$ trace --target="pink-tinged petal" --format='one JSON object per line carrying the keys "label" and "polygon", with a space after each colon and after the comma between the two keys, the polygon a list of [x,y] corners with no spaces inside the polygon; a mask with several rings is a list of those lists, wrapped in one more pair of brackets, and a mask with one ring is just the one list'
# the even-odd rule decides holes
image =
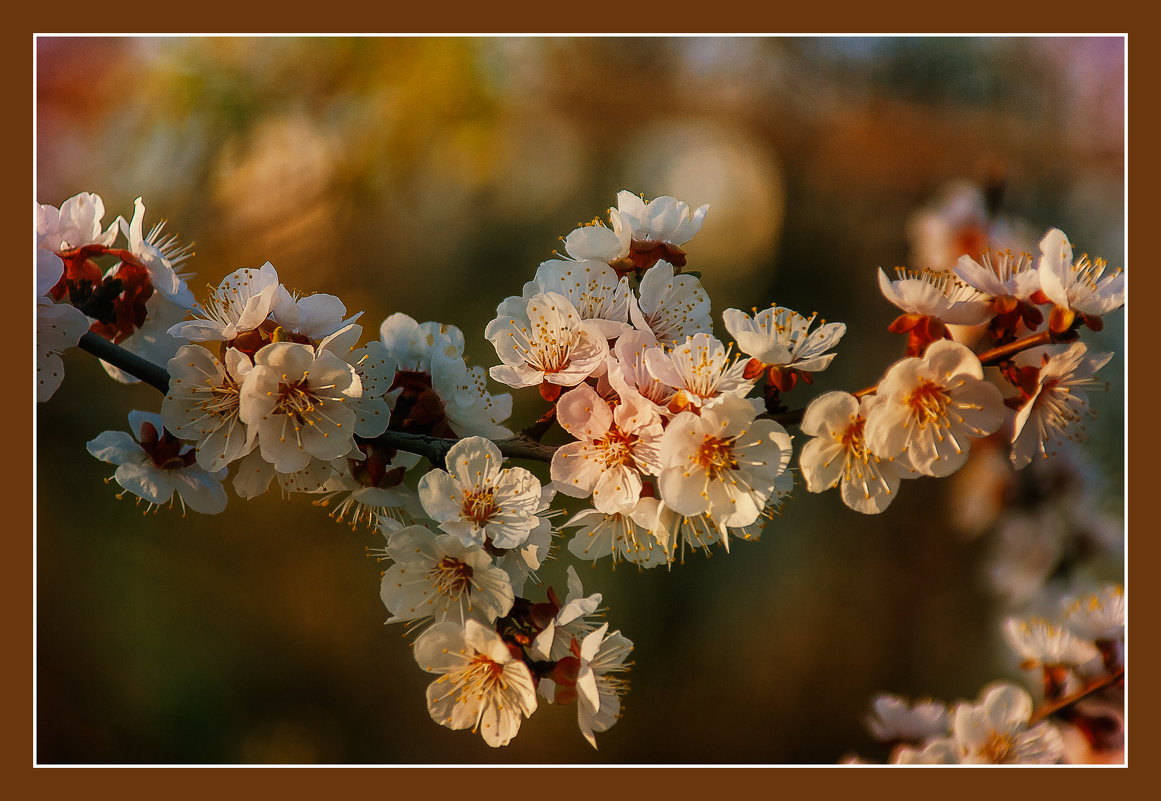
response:
{"label": "pink-tinged petal", "polygon": [[445,462],[455,475],[461,487],[467,487],[494,483],[502,468],[503,457],[498,447],[489,440],[481,437],[469,437],[461,440],[450,448],[445,458]]}
{"label": "pink-tinged petal", "polygon": [[640,473],[623,465],[619,465],[603,471],[595,486],[593,492],[593,505],[598,511],[606,513],[626,513],[634,508],[640,496],[642,485]]}
{"label": "pink-tinged petal", "polygon": [[587,442],[574,442],[562,446],[554,453],[550,466],[550,474],[554,487],[564,494],[573,497],[587,497],[592,493],[605,468],[603,459]]}
{"label": "pink-tinged petal", "polygon": [[819,395],[807,406],[799,429],[805,434],[818,437],[845,430],[859,414],[859,401],[852,395],[838,390]]}
{"label": "pink-tinged petal", "polygon": [[662,471],[658,483],[663,503],[674,511],[686,516],[695,516],[705,513],[710,507],[710,499],[706,488],[708,483],[707,476],[703,471],[691,470],[679,466],[668,468]]}
{"label": "pink-tinged petal", "polygon": [[606,402],[587,384],[583,384],[562,394],[557,403],[557,420],[575,439],[592,441],[599,438],[607,432],[613,420],[613,414]]}

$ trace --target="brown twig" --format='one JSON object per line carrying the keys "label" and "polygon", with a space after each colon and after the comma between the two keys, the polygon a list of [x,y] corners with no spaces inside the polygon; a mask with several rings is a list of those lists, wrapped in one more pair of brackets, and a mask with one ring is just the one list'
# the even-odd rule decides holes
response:
{"label": "brown twig", "polygon": [[1049,703],[1034,711],[1029,720],[1029,725],[1034,724],[1075,704],[1103,690],[1114,686],[1124,680],[1125,669],[1121,668],[1110,675],[1093,681],[1080,690],[1055,702]]}

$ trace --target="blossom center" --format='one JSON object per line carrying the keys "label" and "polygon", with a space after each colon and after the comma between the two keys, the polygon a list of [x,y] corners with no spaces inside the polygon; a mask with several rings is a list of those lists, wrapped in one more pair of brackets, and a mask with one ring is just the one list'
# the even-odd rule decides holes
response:
{"label": "blossom center", "polygon": [[866,420],[860,416],[846,428],[838,438],[839,442],[843,449],[862,461],[866,462],[869,458],[869,453],[865,443],[864,432]]}
{"label": "blossom center", "polygon": [[498,510],[495,500],[495,490],[491,487],[469,490],[465,492],[462,508],[463,515],[474,522],[477,527],[485,525],[488,521]]}
{"label": "blossom center", "polygon": [[449,598],[457,598],[465,593],[470,594],[471,590],[473,571],[472,567],[461,561],[445,555],[428,573],[436,590],[442,595]]}
{"label": "blossom center", "polygon": [[949,398],[943,387],[928,380],[924,380],[907,398],[907,404],[921,427],[930,422],[938,427],[944,427],[947,421],[946,408]]}
{"label": "blossom center", "polygon": [[195,457],[195,452],[192,448],[186,453],[180,452],[185,444],[164,428],[159,435],[153,424],[145,421],[141,429],[141,439],[138,444],[158,469],[171,470],[187,467],[194,463]]}
{"label": "blossom center", "polygon": [[992,732],[983,747],[983,753],[991,764],[1007,763],[1013,760],[1016,754],[1015,743],[1011,737],[997,732]]}
{"label": "blossom center", "polygon": [[612,467],[628,463],[633,460],[632,449],[638,440],[637,435],[624,432],[616,426],[612,426],[601,439],[595,443],[598,449],[602,452],[606,467]]}
{"label": "blossom center", "polygon": [[718,439],[707,434],[696,455],[696,461],[705,471],[712,478],[727,470],[737,470],[738,462],[733,452],[733,439]]}

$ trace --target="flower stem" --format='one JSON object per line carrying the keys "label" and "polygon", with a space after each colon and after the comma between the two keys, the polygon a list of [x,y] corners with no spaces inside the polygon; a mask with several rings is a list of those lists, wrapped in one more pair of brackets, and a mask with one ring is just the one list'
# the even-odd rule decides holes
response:
{"label": "flower stem", "polygon": [[165,368],[154,364],[92,332],[85,332],[78,343],[80,348],[150,385],[164,393],[168,392],[170,376]]}

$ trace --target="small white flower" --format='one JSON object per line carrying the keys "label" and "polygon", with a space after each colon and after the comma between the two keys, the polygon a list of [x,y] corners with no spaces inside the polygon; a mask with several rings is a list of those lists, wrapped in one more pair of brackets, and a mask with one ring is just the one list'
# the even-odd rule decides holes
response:
{"label": "small white flower", "polygon": [[446,462],[451,472],[434,468],[419,481],[419,496],[425,510],[443,531],[456,536],[466,544],[491,542],[495,548],[511,549],[523,546],[533,528],[539,527],[542,490],[539,480],[527,470],[518,467],[502,469],[503,456],[494,443],[481,437],[471,437],[458,441],[447,453]]}
{"label": "small white flower", "polygon": [[642,489],[642,473],[653,475],[660,473],[659,446],[662,434],[661,420],[655,411],[645,404],[636,405],[631,398],[625,399],[613,409],[588,384],[581,384],[560,397],[557,406],[557,419],[561,426],[579,441],[566,444],[557,449],[552,458],[550,472],[554,487],[564,494],[576,497],[592,497],[596,510],[605,513],[629,512],[637,503]]}
{"label": "small white flower", "polygon": [[577,528],[576,532],[566,545],[577,558],[593,561],[611,555],[614,564],[621,559],[643,568],[653,567],[669,562],[669,549],[667,533],[659,527],[659,500],[651,497],[641,497],[630,512],[605,514],[594,509],[582,510],[567,521],[562,528]]}
{"label": "small white flower", "polygon": [[448,728],[457,730],[470,728],[479,733],[490,747],[506,746],[518,733],[523,717],[529,717],[537,708],[535,683],[527,666],[513,655],[498,634],[474,620],[468,620],[463,627],[449,621],[428,627],[414,642],[414,655],[419,666],[427,672],[442,674],[427,688],[428,711],[434,721]]}
{"label": "small white flower", "polygon": [[225,366],[206,348],[196,345],[184,345],[167,364],[170,375],[169,389],[161,405],[161,416],[167,429],[181,438],[195,443],[198,464],[207,470],[216,471],[249,453],[257,443],[239,417],[241,385],[252,366],[248,357],[234,349],[227,349]]}
{"label": "small white flower", "polygon": [[106,431],[87,443],[88,452],[102,461],[117,465],[114,478],[121,487],[149,503],[150,508],[171,502],[176,491],[184,513],[185,507],[204,514],[216,514],[224,510],[228,499],[220,483],[227,473],[224,469],[214,472],[206,471],[195,463],[193,449],[165,430],[160,415],[135,411],[128,414],[132,436],[123,431]]}
{"label": "small white flower", "polygon": [[258,269],[242,268],[227,275],[200,308],[195,310],[195,319],[176,324],[168,330],[172,336],[192,342],[213,341],[232,341],[242,334],[259,328],[270,316],[279,297],[280,284],[275,268],[268,262]]}
{"label": "small white flower", "polygon": [[1046,722],[1028,726],[1032,711],[1032,699],[1026,691],[1008,682],[996,682],[984,688],[979,703],[960,702],[954,710],[953,730],[955,738],[965,750],[964,763],[1013,764],[1043,763],[1058,763],[1064,754],[1063,742],[1058,731]]}
{"label": "small white flower", "polygon": [[662,500],[667,507],[686,517],[707,516],[721,532],[722,543],[728,548],[727,528],[754,524],[778,489],[778,480],[786,470],[791,456],[791,438],[782,426],[769,419],[757,419],[755,406],[745,399],[726,397],[717,406],[702,409],[701,416],[685,411],[673,419],[666,430],[661,443],[662,471],[658,481]]}
{"label": "small white flower", "polygon": [[514,297],[500,307],[499,316],[488,324],[484,334],[494,346],[503,364],[492,367],[490,373],[493,379],[517,388],[545,383],[560,386],[574,386],[602,369],[608,352],[607,340],[593,321],[585,321],[568,299],[556,292],[538,293],[526,302]]}
{"label": "small white flower", "polygon": [[432,618],[436,623],[447,620],[463,625],[469,618],[489,623],[509,612],[515,598],[506,572],[493,565],[492,557],[479,545],[465,545],[457,538],[447,535],[437,536],[423,526],[412,526],[391,532],[385,531],[388,541],[386,553],[395,563],[382,575],[380,597],[391,616],[388,623]]}
{"label": "small white flower", "polygon": [[1058,229],[1051,229],[1040,242],[1040,257],[1037,265],[1042,292],[1055,306],[1091,317],[1098,317],[1119,308],[1125,301],[1125,276],[1121,269],[1109,270],[1104,259],[1090,260],[1086,253],[1074,261],[1072,245],[1065,234]]}
{"label": "small white flower", "polygon": [[866,723],[874,737],[883,742],[903,741],[916,742],[935,737],[949,735],[951,727],[951,716],[946,704],[932,700],[921,700],[910,704],[905,698],[890,694],[880,694],[872,702],[872,714],[867,718]]}
{"label": "small white flower", "polygon": [[758,360],[766,367],[791,368],[807,372],[816,372],[826,369],[836,354],[826,352],[835,346],[846,331],[844,323],[825,323],[813,331],[808,332],[817,315],[812,315],[808,318],[788,308],[772,307],[758,312],[752,317],[736,309],[726,309],[723,313],[723,322],[742,352]]}
{"label": "small white flower", "polygon": [[1064,627],[1053,625],[1044,619],[1036,618],[1028,620],[1008,618],[1003,626],[1003,635],[1008,644],[1023,660],[1022,666],[1028,669],[1040,666],[1051,667],[1078,667],[1100,656],[1092,642],[1080,638]]}
{"label": "small white flower", "polygon": [[[584,636],[572,656],[564,656],[564,664],[576,670],[575,681],[569,681],[570,687],[558,686],[557,682],[549,678],[542,679],[538,689],[552,703],[561,703],[574,695],[578,709],[578,726],[588,742],[596,749],[595,733],[607,731],[620,718],[621,706],[620,697],[628,690],[628,681],[618,675],[629,669],[625,662],[633,648],[633,643],[618,632],[607,633],[608,623]],[[558,660],[558,673],[562,663]]]}
{"label": "small white flower", "polygon": [[617,194],[618,207],[609,210],[611,229],[604,227],[599,220],[575,230],[565,238],[566,253],[576,260],[595,259],[609,263],[620,273],[649,270],[660,258],[680,266],[685,266],[685,253],[679,246],[690,240],[700,230],[709,206],[704,205],[693,211],[684,203],[666,195],[648,202],[628,191],[622,191]]}
{"label": "small white flower", "polygon": [[1123,588],[1119,585],[1108,585],[1099,592],[1065,600],[1065,608],[1070,628],[1081,636],[1093,640],[1115,640],[1123,638],[1126,620],[1126,601]]}
{"label": "small white flower", "polygon": [[732,358],[730,352],[722,342],[710,334],[698,333],[667,351],[657,346],[645,351],[645,362],[650,372],[657,380],[678,389],[670,405],[671,410],[680,411],[690,407],[710,408],[728,397],[743,399],[756,383],[756,379],[745,378],[747,360]]}
{"label": "small white flower", "polygon": [[537,293],[556,292],[569,300],[579,313],[583,320],[590,321],[610,340],[629,330],[628,316],[633,297],[627,278],[618,276],[604,261],[588,260],[578,262],[562,260],[549,260],[540,265],[533,280],[524,287],[524,299],[529,300]]}
{"label": "small white flower", "polygon": [[119,217],[102,231],[102,221],[105,211],[102,199],[96,193],[79,193],[61,204],[60,210],[50,205],[39,205],[37,209],[37,233],[42,239],[42,246],[56,253],[60,253],[93,244],[108,247],[112,245],[117,235]]}
{"label": "small white flower", "polygon": [[639,303],[629,305],[630,319],[637,329],[651,332],[659,343],[669,346],[698,333],[708,333],[712,331],[711,311],[709,298],[697,276],[687,274],[675,275],[673,265],[666,261],[659,261],[641,278]]}
{"label": "small white flower", "polygon": [[1055,453],[1065,439],[1072,439],[1090,411],[1086,389],[1108,386],[1094,378],[1095,372],[1112,360],[1113,353],[1090,354],[1082,341],[1068,346],[1044,347],[1021,352],[1014,360],[1021,372],[1023,400],[1015,419],[1011,453],[1012,464],[1018,469],[1026,467],[1037,454],[1045,458]]}
{"label": "small white flower", "polygon": [[891,367],[878,386],[877,394],[886,400],[871,410],[864,429],[866,445],[881,459],[899,458],[907,466],[924,475],[943,477],[951,474],[967,460],[971,437],[983,437],[996,431],[1004,420],[1005,408],[999,390],[984,378],[979,359],[966,346],[947,340],[932,343],[923,357],[904,358]]}
{"label": "small white flower", "polygon": [[866,421],[876,407],[885,401],[873,394],[859,399],[845,392],[827,392],[815,398],[806,409],[801,425],[802,432],[812,437],[801,450],[799,463],[808,491],[818,493],[839,485],[842,500],[848,507],[867,514],[877,514],[887,508],[894,499],[905,468],[894,460],[879,458],[868,448],[865,436]]}
{"label": "small white flower", "polygon": [[257,438],[262,458],[271,463],[278,473],[291,473],[306,467],[313,458],[326,461],[350,454],[360,455],[354,443],[356,417],[347,400],[361,396],[361,385],[357,374],[350,365],[326,349],[315,350],[307,345],[289,342],[275,342],[263,347],[255,354],[253,367],[246,375],[241,388],[239,417],[247,426],[251,436]]}
{"label": "small white flower", "polygon": [[897,268],[898,279],[892,281],[883,270],[879,269],[879,282],[881,291],[885,298],[902,310],[905,314],[936,318],[944,323],[963,325],[974,325],[986,322],[990,315],[986,297],[977,289],[961,281],[954,273],[925,270],[908,270]]}
{"label": "small white flower", "polygon": [[597,626],[587,618],[596,614],[602,599],[602,593],[585,594],[582,584],[574,568],[570,565],[567,569],[567,593],[564,601],[554,618],[534,639],[529,650],[534,659],[555,661],[566,657],[570,652],[570,645],[573,638],[582,639]]}

